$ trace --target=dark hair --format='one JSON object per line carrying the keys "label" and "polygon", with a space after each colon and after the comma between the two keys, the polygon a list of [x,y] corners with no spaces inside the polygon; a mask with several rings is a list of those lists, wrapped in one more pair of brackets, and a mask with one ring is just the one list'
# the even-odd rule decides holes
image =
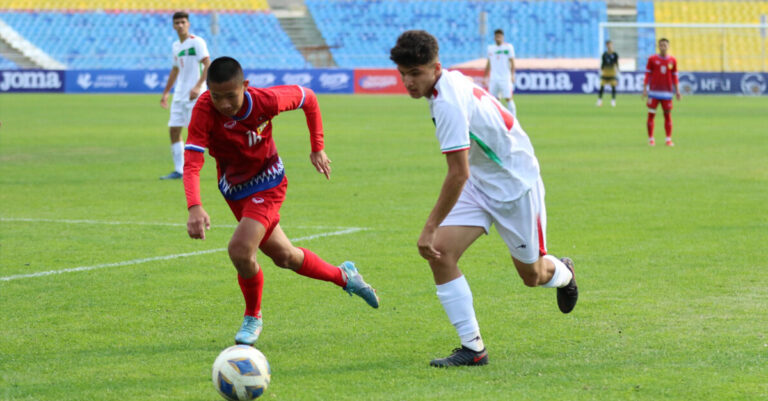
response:
{"label": "dark hair", "polygon": [[607,45],[613,42],[610,40],[606,40],[605,43]]}
{"label": "dark hair", "polygon": [[439,47],[436,38],[427,32],[422,30],[410,30],[402,33],[398,38],[396,44],[390,51],[390,59],[399,66],[410,67],[425,65],[436,61],[438,57]]}
{"label": "dark hair", "polygon": [[669,40],[666,38],[663,38],[659,39],[658,43],[665,42],[667,42],[669,45]]}
{"label": "dark hair", "polygon": [[210,64],[207,77],[207,82],[218,83],[223,83],[234,79],[242,82],[244,76],[242,68],[238,61],[230,57],[219,57]]}
{"label": "dark hair", "polygon": [[186,12],[182,11],[178,11],[173,14],[172,19],[173,20],[181,19],[185,19],[189,20],[189,14]]}
{"label": "dark hair", "polygon": [[497,29],[494,31],[494,35],[499,34],[500,34],[504,35],[504,31],[501,29]]}

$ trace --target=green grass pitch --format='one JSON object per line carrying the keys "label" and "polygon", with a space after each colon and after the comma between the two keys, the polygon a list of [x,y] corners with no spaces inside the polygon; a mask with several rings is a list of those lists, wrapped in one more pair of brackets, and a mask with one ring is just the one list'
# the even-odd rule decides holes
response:
{"label": "green grass pitch", "polygon": [[[290,238],[325,235],[296,242],[335,264],[352,259],[381,296],[382,307],[376,311],[329,283],[314,281],[278,268],[260,254],[265,273],[264,330],[257,346],[270,360],[274,378],[264,400],[755,400],[768,398],[768,98],[690,96],[674,104],[674,148],[647,146],[644,105],[638,95],[619,96],[618,107],[595,108],[593,96],[521,96],[516,97],[520,121],[535,146],[546,188],[549,252],[574,258],[582,296],[574,312],[563,316],[557,309],[554,289],[526,288],[516,274],[503,242],[494,234],[480,239],[464,256],[460,264],[468,279],[491,362],[487,367],[438,370],[427,366],[431,358],[445,356],[459,342],[437,299],[428,266],[418,255],[416,241],[446,172],[426,103],[402,97],[321,96],[328,154],[334,165],[330,183],[309,164],[309,142],[302,112],[285,113],[275,120],[275,136],[290,182],[281,223]],[[2,95],[0,104],[0,400],[218,400],[210,381],[210,366],[219,352],[231,344],[244,308],[233,268],[224,250],[236,223],[216,188],[214,161],[207,156],[202,176],[202,197],[214,225],[205,241],[192,241],[185,232],[186,212],[182,183],[157,180],[171,170],[166,111],[159,107],[159,96]],[[25,275],[80,267],[97,269],[30,277]],[[657,140],[663,139],[663,118],[657,119]],[[364,229],[353,233],[336,233],[349,228]]]}

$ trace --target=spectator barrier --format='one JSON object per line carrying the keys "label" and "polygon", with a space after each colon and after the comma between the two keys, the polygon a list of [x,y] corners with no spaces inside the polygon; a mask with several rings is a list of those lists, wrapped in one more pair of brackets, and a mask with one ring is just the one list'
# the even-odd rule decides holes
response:
{"label": "spectator barrier", "polygon": [[[168,70],[69,70],[63,71],[41,70],[0,70],[0,93],[13,92],[111,93],[161,93],[168,77]],[[245,70],[246,78],[253,87],[264,87],[278,85],[300,85],[311,88],[317,93],[361,94],[406,94],[398,72],[394,69],[328,69],[272,70]],[[598,92],[600,82],[599,73],[594,70],[520,70],[516,72],[515,94],[585,94]],[[741,73],[681,72],[679,76],[681,92],[685,94],[713,94],[768,95],[768,73]],[[644,72],[624,72],[619,76],[618,93],[638,93],[642,91]],[[484,86],[483,70],[461,70],[480,84]]]}

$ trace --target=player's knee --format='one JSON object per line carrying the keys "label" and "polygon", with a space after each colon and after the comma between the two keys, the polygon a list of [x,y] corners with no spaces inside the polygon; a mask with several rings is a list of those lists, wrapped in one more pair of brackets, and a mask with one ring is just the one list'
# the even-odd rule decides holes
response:
{"label": "player's knee", "polygon": [[233,241],[229,242],[228,249],[229,257],[236,266],[248,263],[254,258],[255,252],[248,244],[238,241]]}
{"label": "player's knee", "polygon": [[441,256],[435,259],[431,259],[429,262],[430,267],[433,272],[438,272],[450,269],[457,264],[458,260],[458,256],[447,252],[443,252],[442,250],[438,250],[441,254]]}

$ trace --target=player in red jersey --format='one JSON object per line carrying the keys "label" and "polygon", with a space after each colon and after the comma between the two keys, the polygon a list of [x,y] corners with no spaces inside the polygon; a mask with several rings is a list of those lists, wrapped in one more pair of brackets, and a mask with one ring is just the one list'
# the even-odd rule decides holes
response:
{"label": "player in red jersey", "polygon": [[331,265],[307,249],[294,247],[279,225],[279,209],[285,198],[287,184],[282,163],[272,137],[272,118],[284,111],[303,109],[309,130],[312,151],[309,158],[316,169],[330,179],[330,161],[324,151],[322,121],[316,96],[310,89],[294,85],[258,89],[249,87],[238,61],[228,57],[221,57],[211,63],[207,80],[209,90],[201,95],[193,110],[185,150],[184,183],[189,213],[187,227],[190,238],[205,239],[205,230],[210,228],[210,218],[200,203],[199,172],[204,162],[203,152],[207,149],[216,161],[220,190],[239,223],[229,243],[228,250],[230,258],[238,273],[238,279],[245,301],[244,321],[235,338],[236,343],[254,345],[262,329],[261,302],[263,274],[257,262],[256,252],[259,248],[278,266],[311,278],[332,282],[351,294],[360,295],[371,307],[378,308],[379,302],[375,290],[364,281],[352,262],[345,262],[340,266]]}
{"label": "player in red jersey", "polygon": [[672,131],[672,121],[671,116],[673,95],[680,101],[681,97],[678,84],[677,63],[675,58],[667,54],[669,47],[669,39],[663,38],[658,41],[659,50],[659,54],[655,54],[648,58],[645,76],[643,92],[643,98],[647,98],[648,113],[647,122],[647,130],[649,138],[649,144],[654,147],[655,141],[653,136],[654,126],[654,120],[658,104],[661,103],[665,121],[666,143],[667,146],[675,146],[671,139]]}

